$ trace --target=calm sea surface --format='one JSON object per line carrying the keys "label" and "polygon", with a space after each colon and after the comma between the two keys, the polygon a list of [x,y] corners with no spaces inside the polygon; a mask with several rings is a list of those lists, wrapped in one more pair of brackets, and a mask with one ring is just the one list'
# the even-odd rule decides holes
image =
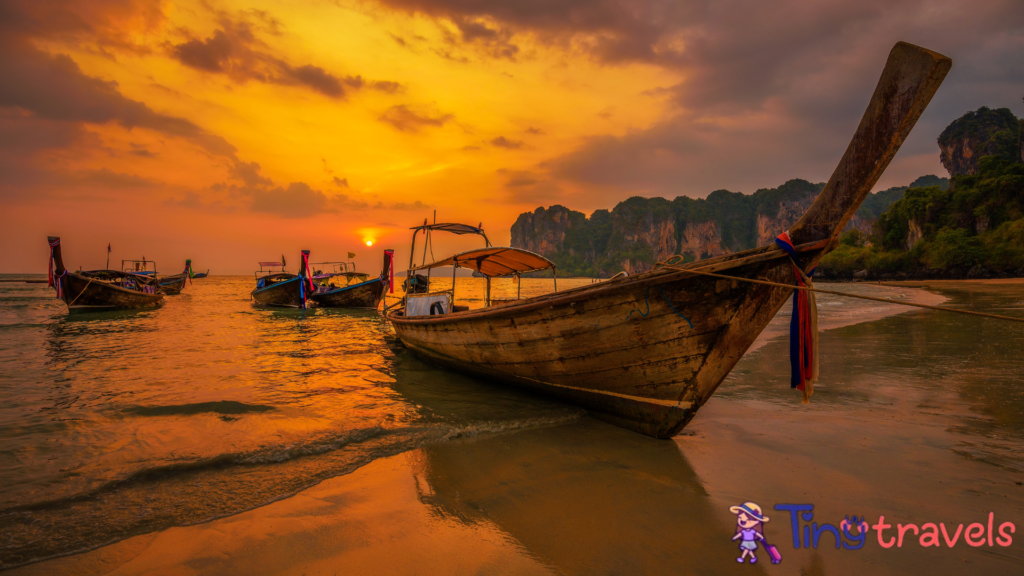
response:
{"label": "calm sea surface", "polygon": [[[70,316],[45,284],[0,283],[0,568],[92,548],[139,534],[234,514],[286,497],[330,477],[346,474],[376,459],[406,451],[494,433],[520,434],[587,418],[578,408],[447,372],[421,362],[395,342],[394,334],[379,312],[320,309],[281,312],[251,307],[251,277],[214,277],[198,280],[156,309]],[[814,398],[814,411],[838,411],[868,404],[874,409],[937,419],[948,432],[962,439],[963,458],[983,461],[1018,474],[1024,471],[1024,326],[916,310],[893,317],[893,305],[823,296],[819,301],[823,330],[822,346],[823,384]],[[800,397],[790,389],[784,336],[788,329],[788,304],[718,391],[716,398],[798,406]],[[1024,317],[1024,284],[977,291],[954,286],[940,290],[949,305]],[[849,292],[934,302],[943,300],[920,290],[857,284],[840,287]],[[481,306],[483,279],[459,278],[459,301]],[[550,292],[551,280],[523,280],[523,296]],[[515,293],[511,282],[497,281],[494,297]],[[590,280],[559,280],[559,288],[589,284]],[[891,399],[909,394],[915,397],[912,407]]]}

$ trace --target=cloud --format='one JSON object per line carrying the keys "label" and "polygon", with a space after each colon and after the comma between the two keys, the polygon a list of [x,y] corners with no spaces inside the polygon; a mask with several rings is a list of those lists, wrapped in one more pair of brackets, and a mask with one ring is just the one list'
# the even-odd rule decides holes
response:
{"label": "cloud", "polygon": [[344,188],[350,188],[347,178],[339,178],[336,176],[333,177],[333,182],[336,186]]}
{"label": "cloud", "polygon": [[[334,99],[344,99],[351,90],[371,89],[392,94],[400,91],[403,85],[393,81],[366,81],[359,75],[337,75],[322,67],[311,64],[293,65],[273,55],[275,50],[259,38],[257,26],[243,15],[233,19],[222,11],[219,15],[220,28],[214,31],[213,35],[205,39],[195,38],[170,46],[170,55],[184,65],[205,73],[224,75],[240,83],[251,81],[272,84],[303,87]],[[263,11],[260,16],[264,20],[270,17]]]}
{"label": "cloud", "polygon": [[[487,21],[479,18],[461,17],[453,17],[452,22],[459,32],[461,42],[474,45],[480,50],[495,58],[500,58],[514,61],[520,48],[511,42],[512,32],[505,28],[497,27],[493,28],[489,26]],[[455,42],[455,39],[449,36],[449,42]]]}
{"label": "cloud", "polygon": [[490,141],[493,146],[502,148],[511,149],[522,149],[525,145],[523,141],[512,140],[508,139],[503,136],[500,136]]}
{"label": "cloud", "polygon": [[28,111],[37,119],[74,123],[101,124],[116,123],[127,129],[141,127],[189,140],[213,155],[234,158],[236,148],[219,136],[210,133],[188,120],[156,112],[143,103],[123,96],[115,83],[86,75],[70,57],[62,54],[50,55],[25,43],[6,43],[0,51],[0,78],[5,79],[0,85],[0,107],[16,108]]}
{"label": "cloud", "polygon": [[531,126],[526,129],[526,132],[533,135],[544,135],[545,133],[546,132],[541,129],[534,127]]}
{"label": "cloud", "polygon": [[261,168],[259,164],[255,162],[251,162],[235,161],[229,169],[229,173],[249,187],[262,187],[271,186],[273,183],[271,179],[263,176],[259,173]]}
{"label": "cloud", "polygon": [[250,192],[252,198],[251,211],[269,213],[288,218],[296,218],[312,216],[324,212],[328,205],[328,198],[323,192],[313,189],[303,182],[293,182],[286,188],[277,187],[270,189],[255,189]]}
{"label": "cloud", "polygon": [[421,113],[415,112],[405,105],[395,105],[388,109],[380,116],[379,120],[389,124],[400,131],[407,132],[417,132],[424,128],[431,127],[441,127],[455,118],[452,114],[431,115],[430,113]]}
{"label": "cloud", "polygon": [[426,210],[432,208],[432,206],[424,203],[421,200],[417,200],[411,203],[406,203],[402,202],[396,203],[388,207],[393,210],[408,211]]}
{"label": "cloud", "polygon": [[166,3],[146,0],[5,0],[0,5],[0,38],[6,39],[31,37],[52,40],[63,43],[77,43],[100,54],[111,56],[117,52],[144,54],[151,52],[151,48],[144,43],[148,35],[158,31],[166,22]]}
{"label": "cloud", "polygon": [[813,2],[806,0],[715,2],[708,0],[550,0],[546,2],[442,0],[377,0],[395,10],[423,14],[463,31],[460,46],[487,55],[487,50],[476,43],[489,32],[458,26],[466,22],[482,22],[489,31],[508,31],[508,42],[519,45],[525,40],[570,54],[583,54],[599,65],[610,66],[639,63],[661,67],[683,81],[645,92],[670,106],[666,115],[644,129],[616,135],[592,134],[577,150],[550,160],[538,168],[555,178],[591,188],[608,198],[647,193],[703,195],[717,188],[752,189],[799,176],[817,181],[828,178],[852,136],[891,47],[901,39],[945,53],[954,59],[954,68],[887,173],[902,174],[904,158],[920,170],[922,154],[937,158],[936,135],[953,119],[980,106],[1011,107],[1021,116],[1020,78],[1024,76],[1024,13],[1017,0],[981,0],[969,3],[922,0],[864,0],[857,2]]}

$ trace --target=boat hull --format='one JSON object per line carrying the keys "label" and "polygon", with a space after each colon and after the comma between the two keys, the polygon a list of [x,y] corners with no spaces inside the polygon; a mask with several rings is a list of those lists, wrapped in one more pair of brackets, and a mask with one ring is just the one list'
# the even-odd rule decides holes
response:
{"label": "boat hull", "polygon": [[254,289],[250,295],[255,305],[266,306],[296,308],[300,308],[304,306],[304,301],[302,293],[301,278],[296,277],[291,279],[276,283],[265,288],[259,289]]}
{"label": "boat hull", "polygon": [[[412,352],[437,365],[543,392],[587,408],[593,415],[632,430],[665,439],[679,432],[711,395],[786,300],[792,290],[671,271],[662,271],[514,303],[441,316],[405,318],[400,311],[388,314],[400,339]],[[725,274],[782,283],[792,282],[791,264],[780,257],[730,268],[728,261],[746,255],[740,252],[723,262]]]}
{"label": "boat hull", "polygon": [[181,293],[187,281],[187,274],[181,274],[160,278],[158,282],[159,286],[158,290],[163,293],[169,295],[176,295]]}
{"label": "boat hull", "polygon": [[310,294],[309,298],[319,306],[326,307],[355,308],[377,308],[384,295],[385,284],[379,278],[357,284],[340,288],[327,292]]}
{"label": "boat hull", "polygon": [[60,278],[62,288],[63,300],[68,307],[70,313],[78,313],[111,310],[143,308],[159,305],[163,299],[163,295],[158,293],[145,293],[113,285],[71,272]]}

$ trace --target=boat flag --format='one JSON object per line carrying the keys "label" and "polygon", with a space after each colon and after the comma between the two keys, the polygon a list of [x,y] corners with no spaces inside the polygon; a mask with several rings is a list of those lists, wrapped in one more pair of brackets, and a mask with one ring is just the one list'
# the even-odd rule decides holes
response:
{"label": "boat flag", "polygon": [[353,258],[357,255],[355,253],[349,252],[348,253],[348,258]]}
{"label": "boat flag", "polygon": [[[794,290],[790,337],[790,356],[792,372],[791,387],[801,390],[803,403],[808,403],[813,391],[813,385],[819,375],[818,350],[818,329],[816,300],[814,293],[806,290]],[[812,269],[809,275],[803,273],[797,263],[797,254],[791,238],[786,231],[776,238],[775,243],[789,255],[793,266],[796,286],[814,288],[811,279],[815,270]]]}

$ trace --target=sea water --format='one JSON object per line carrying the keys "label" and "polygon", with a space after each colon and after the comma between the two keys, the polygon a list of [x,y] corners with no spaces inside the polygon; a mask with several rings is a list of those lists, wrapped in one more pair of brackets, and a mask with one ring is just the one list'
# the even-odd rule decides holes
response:
{"label": "sea water", "polygon": [[[253,308],[249,299],[251,277],[212,277],[196,281],[155,309],[70,316],[44,284],[0,283],[0,566],[10,566],[97,547],[141,533],[203,522],[258,507],[390,455],[423,449],[434,458],[478,457],[469,438],[522,437],[524,446],[541,430],[590,421],[581,409],[433,367],[401,348],[380,312],[320,309],[276,310]],[[817,414],[844,414],[867,406],[885,415],[936,424],[955,437],[959,458],[989,463],[1003,471],[1023,471],[1024,421],[1020,350],[1023,327],[931,312],[903,312],[896,305],[820,295],[823,378],[810,409]],[[799,395],[790,389],[786,342],[790,307],[786,305],[715,395],[719,405],[799,406]],[[989,310],[1008,315],[1024,316],[1022,285],[976,291],[960,285],[941,290],[941,297],[913,288],[847,284],[843,291],[894,299]],[[507,280],[495,280],[492,297],[511,297],[520,289],[524,297],[552,291],[551,279],[526,279],[520,287]],[[587,454],[636,453],[649,439],[614,433]],[[482,306],[484,280],[460,277],[456,296],[460,304]],[[649,459],[680,465],[655,440]],[[590,284],[591,280],[561,279],[559,289]],[[717,483],[705,479],[705,490],[714,495]],[[700,431],[701,413],[692,426]]]}

